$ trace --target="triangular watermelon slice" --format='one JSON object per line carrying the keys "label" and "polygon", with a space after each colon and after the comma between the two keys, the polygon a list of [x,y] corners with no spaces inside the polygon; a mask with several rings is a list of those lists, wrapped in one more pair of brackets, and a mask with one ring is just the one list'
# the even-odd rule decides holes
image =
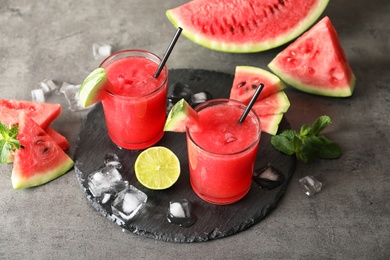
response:
{"label": "triangular watermelon slice", "polygon": [[45,129],[61,114],[62,108],[60,104],[45,103],[28,101],[20,100],[10,100],[0,99],[0,120],[4,125],[14,124],[18,122],[19,114],[20,111],[23,111],[37,123],[41,128]]}
{"label": "triangular watermelon slice", "polygon": [[19,130],[17,138],[20,142],[21,148],[15,151],[14,158],[14,162],[11,179],[14,189],[21,189],[41,185],[50,181],[64,174],[73,167],[74,163],[73,161],[38,124],[23,112],[19,113]]}
{"label": "triangular watermelon slice", "polygon": [[313,94],[336,97],[347,97],[352,95],[355,85],[356,80],[340,42],[336,31],[328,17],[325,17],[315,25],[308,31],[287,47],[274,58],[268,66],[272,71],[288,84],[302,91]]}
{"label": "triangular watermelon slice", "polygon": [[278,92],[286,88],[286,85],[275,75],[270,72],[260,68],[249,66],[236,66],[235,73],[233,83],[230,94],[230,99],[238,100],[244,103],[244,104],[248,104],[254,94],[260,83],[264,83],[264,87],[261,92],[257,100],[261,100]]}

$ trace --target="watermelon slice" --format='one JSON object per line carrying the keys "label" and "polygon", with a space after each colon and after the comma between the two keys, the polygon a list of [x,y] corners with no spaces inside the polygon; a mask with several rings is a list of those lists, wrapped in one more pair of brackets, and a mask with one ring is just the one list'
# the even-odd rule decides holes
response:
{"label": "watermelon slice", "polygon": [[286,88],[286,86],[278,77],[271,73],[263,69],[255,67],[247,66],[236,66],[235,73],[233,83],[230,94],[230,99],[238,100],[244,103],[244,104],[248,104],[255,92],[260,83],[264,83],[264,87],[261,92],[257,100],[261,100]]}
{"label": "watermelon slice", "polygon": [[43,103],[39,102],[35,102],[20,100],[8,100],[0,99],[0,120],[4,125],[14,124],[18,122],[19,114],[20,111],[23,111],[35,121],[41,128],[45,129],[61,114],[62,108],[60,104]]}
{"label": "watermelon slice", "polygon": [[288,98],[284,91],[280,91],[264,99],[259,100],[252,105],[252,110],[254,110],[258,116],[262,116],[276,114],[283,114],[288,111],[289,106],[290,108],[290,103]]}
{"label": "watermelon slice", "polygon": [[166,15],[175,27],[182,27],[185,36],[196,43],[211,49],[228,52],[245,53],[262,51],[277,47],[296,38],[312,25],[320,16],[328,4],[329,0],[249,0],[245,1],[239,0],[196,0],[167,11]]}
{"label": "watermelon slice", "polygon": [[36,122],[25,113],[22,111],[19,115],[19,132],[17,137],[21,144],[21,148],[15,151],[14,156],[14,162],[11,179],[14,189],[21,189],[40,185],[48,182],[64,174],[73,167],[74,163],[73,161]]}
{"label": "watermelon slice", "polygon": [[336,97],[347,97],[352,95],[355,85],[356,80],[351,68],[347,60],[336,31],[328,17],[324,18],[280,53],[269,63],[268,67],[277,75],[290,85],[302,91],[313,94]]}
{"label": "watermelon slice", "polygon": [[196,111],[186,102],[184,98],[183,98],[174,105],[171,109],[167,117],[166,122],[164,127],[164,131],[180,132],[184,132],[186,131],[186,127],[190,125],[191,123],[191,127],[196,127],[198,119],[198,115]]}

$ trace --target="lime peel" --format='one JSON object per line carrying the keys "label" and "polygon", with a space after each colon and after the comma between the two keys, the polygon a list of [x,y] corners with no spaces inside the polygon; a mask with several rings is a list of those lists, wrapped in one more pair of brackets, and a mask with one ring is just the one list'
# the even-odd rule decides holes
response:
{"label": "lime peel", "polygon": [[104,91],[106,88],[108,82],[107,77],[106,71],[102,68],[99,67],[90,73],[80,86],[79,92],[79,96],[81,105],[85,108],[102,100],[104,95]]}

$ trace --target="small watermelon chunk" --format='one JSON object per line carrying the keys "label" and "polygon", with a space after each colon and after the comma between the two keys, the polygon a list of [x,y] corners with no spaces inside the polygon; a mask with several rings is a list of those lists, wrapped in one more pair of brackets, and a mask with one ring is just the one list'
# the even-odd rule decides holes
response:
{"label": "small watermelon chunk", "polygon": [[352,95],[355,85],[356,80],[340,42],[336,31],[328,17],[325,17],[281,52],[268,64],[268,67],[277,75],[288,84],[304,92],[319,95],[337,97],[347,97]]}
{"label": "small watermelon chunk", "polygon": [[240,0],[198,0],[194,1],[190,1],[178,7],[168,10],[166,14],[168,18],[174,26],[183,28],[183,34],[188,38],[194,42],[208,48],[219,51],[242,53],[246,53],[262,51],[277,47],[292,40],[297,37],[312,25],[320,16],[330,0],[248,0],[244,1]]}
{"label": "small watermelon chunk", "polygon": [[55,142],[38,124],[25,113],[21,112],[19,115],[19,132],[17,137],[22,147],[14,152],[14,163],[11,176],[12,184],[14,189],[21,189],[41,185],[50,181],[64,174],[73,167],[74,163],[73,161]]}
{"label": "small watermelon chunk", "polygon": [[238,100],[245,104],[248,104],[254,94],[260,83],[264,83],[264,87],[261,92],[257,100],[261,100],[278,92],[286,88],[286,85],[275,75],[270,72],[260,68],[248,66],[236,66],[235,73],[233,83],[230,94],[230,99]]}
{"label": "small watermelon chunk", "polygon": [[166,122],[164,127],[164,131],[181,132],[185,132],[187,126],[196,127],[196,123],[198,119],[198,115],[196,111],[184,100],[186,99],[182,99],[176,103],[171,109],[167,117]]}
{"label": "small watermelon chunk", "polygon": [[62,108],[60,104],[45,103],[28,101],[20,100],[10,100],[0,99],[0,120],[4,125],[14,124],[18,122],[19,116],[19,112],[23,111],[37,123],[41,128],[45,129],[61,114]]}
{"label": "small watermelon chunk", "polygon": [[254,110],[258,116],[270,115],[275,114],[283,114],[288,111],[289,107],[290,107],[290,103],[288,98],[284,91],[280,91],[264,99],[259,100],[252,105],[252,110]]}

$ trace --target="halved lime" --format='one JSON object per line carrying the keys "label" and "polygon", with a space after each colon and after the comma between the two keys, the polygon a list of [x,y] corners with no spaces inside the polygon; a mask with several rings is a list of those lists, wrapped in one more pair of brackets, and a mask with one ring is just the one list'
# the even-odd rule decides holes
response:
{"label": "halved lime", "polygon": [[186,130],[186,126],[191,123],[196,124],[198,116],[197,112],[184,100],[186,99],[182,99],[176,103],[171,109],[167,117],[166,122],[164,127],[164,131],[183,132],[187,131]]}
{"label": "halved lime", "polygon": [[81,105],[85,108],[102,100],[103,96],[103,92],[106,87],[107,81],[107,76],[105,71],[104,68],[97,68],[89,74],[85,80],[83,82],[79,90],[79,96]]}
{"label": "halved lime", "polygon": [[156,146],[147,149],[140,153],[136,160],[134,168],[136,177],[139,182],[146,187],[153,190],[161,190],[166,189],[172,186],[178,179],[180,175],[180,162],[176,155],[169,149],[165,147],[160,146]]}

